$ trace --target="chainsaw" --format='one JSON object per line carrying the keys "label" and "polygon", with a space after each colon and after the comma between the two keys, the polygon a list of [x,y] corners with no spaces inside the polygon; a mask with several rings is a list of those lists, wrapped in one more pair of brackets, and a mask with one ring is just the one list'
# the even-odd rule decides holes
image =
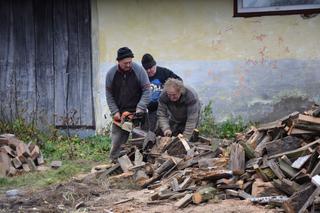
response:
{"label": "chainsaw", "polygon": [[122,129],[129,132],[132,132],[135,127],[137,127],[141,126],[144,122],[145,117],[145,113],[141,112],[142,113],[134,113],[126,111],[121,114],[120,120],[113,119],[113,123]]}

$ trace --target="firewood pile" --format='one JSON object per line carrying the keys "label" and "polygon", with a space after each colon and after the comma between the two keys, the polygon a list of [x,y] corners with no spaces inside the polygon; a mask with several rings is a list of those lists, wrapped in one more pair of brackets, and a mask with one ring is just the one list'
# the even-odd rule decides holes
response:
{"label": "firewood pile", "polygon": [[99,174],[117,177],[132,177],[135,182],[142,187],[151,190],[150,203],[160,202],[164,200],[175,200],[174,206],[182,208],[192,203],[197,204],[214,199],[247,199],[255,203],[266,204],[282,208],[287,212],[293,212],[320,211],[320,205],[320,166],[320,126],[319,107],[303,113],[296,112],[273,122],[253,127],[247,132],[237,134],[235,141],[203,138],[196,129],[189,142],[181,135],[174,137],[157,137],[151,133],[147,134],[144,138],[131,139],[125,146],[124,155],[118,159],[118,163],[104,170]]}
{"label": "firewood pile", "polygon": [[17,173],[26,172],[37,170],[37,166],[44,164],[44,160],[40,150],[37,145],[31,143],[27,144],[22,141],[18,139],[12,134],[2,134],[0,137],[0,177],[13,176],[17,174]]}

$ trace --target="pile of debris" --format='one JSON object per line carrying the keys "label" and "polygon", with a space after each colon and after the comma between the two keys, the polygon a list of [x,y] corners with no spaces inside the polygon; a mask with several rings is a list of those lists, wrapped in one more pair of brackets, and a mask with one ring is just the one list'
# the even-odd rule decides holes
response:
{"label": "pile of debris", "polygon": [[16,173],[27,172],[37,170],[37,166],[44,164],[44,160],[40,150],[37,145],[31,143],[27,144],[22,141],[18,139],[12,134],[2,134],[0,137],[0,177],[11,176],[18,174]]}
{"label": "pile of debris", "polygon": [[118,159],[118,163],[99,172],[99,175],[111,175],[115,177],[131,177],[142,187],[153,190],[150,200],[151,203],[161,202],[161,200],[176,200],[174,205],[178,208],[184,207],[191,203],[198,204],[213,199],[248,199],[255,203],[266,204],[281,207],[287,212],[302,212],[308,209],[320,210],[320,191],[318,187],[320,183],[320,159],[320,138],[320,127],[319,108],[303,113],[295,112],[279,120],[251,128],[247,133],[239,133],[234,141],[215,139],[208,139],[200,136],[196,129],[188,142],[181,134],[177,137],[157,137],[150,132],[144,138],[132,139],[125,147],[126,153]]}

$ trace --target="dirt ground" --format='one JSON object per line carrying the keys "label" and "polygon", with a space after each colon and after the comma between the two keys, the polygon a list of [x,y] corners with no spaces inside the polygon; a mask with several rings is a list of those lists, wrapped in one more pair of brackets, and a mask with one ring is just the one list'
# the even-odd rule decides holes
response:
{"label": "dirt ground", "polygon": [[[78,178],[78,177],[66,183],[51,186],[41,190],[19,189],[19,194],[14,197],[8,197],[4,194],[0,195],[0,212],[102,212],[106,213],[117,212],[131,212],[129,213],[146,212],[158,213],[163,212],[182,212],[186,213],[201,212],[240,212],[247,213],[278,212],[274,209],[268,209],[263,206],[251,204],[249,201],[239,200],[225,200],[206,203],[197,206],[191,204],[183,209],[176,209],[173,205],[175,201],[168,201],[168,200],[153,202],[148,199],[153,191],[145,189],[140,189],[127,179],[125,180],[116,180],[89,178]],[[122,203],[120,201],[127,201]]]}

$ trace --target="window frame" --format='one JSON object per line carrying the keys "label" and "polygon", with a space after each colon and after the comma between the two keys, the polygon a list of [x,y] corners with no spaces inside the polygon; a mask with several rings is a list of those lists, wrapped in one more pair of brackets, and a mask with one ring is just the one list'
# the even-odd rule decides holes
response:
{"label": "window frame", "polygon": [[252,17],[261,16],[280,15],[284,15],[301,14],[308,15],[316,13],[320,13],[320,3],[318,4],[293,5],[283,6],[264,7],[256,8],[245,8],[241,7],[244,0],[234,0],[234,17]]}

